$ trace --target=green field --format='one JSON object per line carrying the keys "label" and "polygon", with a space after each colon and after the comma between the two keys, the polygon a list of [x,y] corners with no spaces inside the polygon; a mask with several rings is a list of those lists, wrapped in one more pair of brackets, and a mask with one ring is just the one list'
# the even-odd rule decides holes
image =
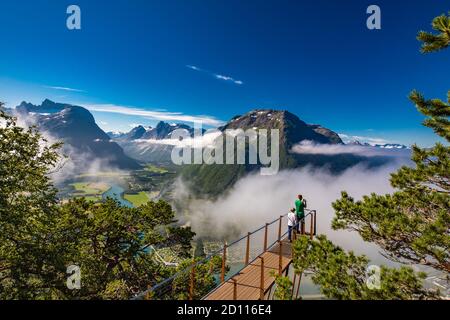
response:
{"label": "green field", "polygon": [[70,185],[76,190],[72,192],[72,196],[76,198],[85,197],[87,201],[92,201],[96,202],[101,200],[102,198],[102,194],[107,191],[110,187],[108,184],[104,183],[98,183],[81,182],[77,183],[74,183]]}
{"label": "green field", "polygon": [[[102,197],[100,196],[81,196],[83,197],[88,201],[98,202],[102,200]],[[78,198],[82,198],[80,197],[75,197]]]}
{"label": "green field", "polygon": [[169,172],[168,170],[162,167],[159,167],[151,164],[147,164],[144,170],[153,173],[164,174]]}
{"label": "green field", "polygon": [[134,194],[124,194],[124,199],[132,203],[133,205],[133,206],[137,207],[150,201],[150,199],[146,192],[141,191],[141,192]]}
{"label": "green field", "polygon": [[72,185],[75,189],[77,193],[80,192],[87,194],[96,194],[100,193],[101,194],[107,191],[110,187],[108,184],[104,183],[90,183],[78,182],[80,183],[76,183],[72,184]]}

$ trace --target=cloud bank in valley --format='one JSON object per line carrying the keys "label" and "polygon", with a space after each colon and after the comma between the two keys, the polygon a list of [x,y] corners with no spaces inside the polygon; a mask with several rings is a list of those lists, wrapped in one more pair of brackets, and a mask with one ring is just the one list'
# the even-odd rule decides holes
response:
{"label": "cloud bank in valley", "polygon": [[[362,241],[358,234],[352,232],[331,230],[331,221],[334,215],[331,203],[339,198],[342,190],[348,191],[353,198],[360,199],[364,195],[373,192],[381,194],[393,192],[393,190],[389,183],[389,174],[399,168],[400,162],[370,170],[360,165],[354,166],[337,176],[320,169],[307,168],[282,171],[276,175],[272,176],[250,175],[238,181],[231,191],[216,200],[204,200],[198,199],[188,202],[190,215],[187,220],[198,235],[219,237],[227,235],[232,230],[238,230],[241,235],[277,218],[286,213],[293,206],[297,194],[301,193],[308,201],[308,208],[317,210],[318,216],[318,232],[327,235],[331,240],[347,249],[353,250],[359,254],[367,254],[374,263],[390,263],[380,255],[376,246]],[[175,195],[181,199],[189,198],[189,192],[183,184],[179,183]]]}
{"label": "cloud bank in valley", "polygon": [[392,141],[377,137],[360,136],[356,135],[350,135],[342,133],[339,133],[340,138],[346,143],[354,141],[357,141],[365,143],[374,144],[383,144],[392,143]]}
{"label": "cloud bank in valley", "polygon": [[378,147],[370,146],[353,145],[333,144],[316,144],[310,141],[305,140],[297,144],[292,147],[291,152],[299,154],[321,154],[325,155],[348,154],[352,154],[370,157],[377,156],[394,157],[405,157],[409,158],[411,150],[407,149],[387,149]]}
{"label": "cloud bank in valley", "polygon": [[[62,147],[58,151],[60,158],[53,168],[50,171],[49,175],[54,183],[57,185],[81,173],[88,175],[94,175],[103,172],[113,172],[119,174],[125,174],[125,171],[121,170],[116,167],[111,166],[108,158],[95,158],[90,152],[83,152],[67,143],[63,143]],[[22,114],[15,114],[17,125],[26,128],[37,124],[36,114]],[[39,132],[46,141],[40,140],[41,147],[49,146],[55,143],[63,142],[63,140],[53,136],[49,131],[39,130]]]}
{"label": "cloud bank in valley", "polygon": [[[190,147],[211,147],[215,145],[215,140],[223,134],[217,130],[213,129],[209,130],[203,134],[195,137],[196,138],[190,137],[186,137],[181,140],[172,138],[162,139],[138,139],[133,141],[141,146],[145,147],[145,146],[153,144],[165,145],[181,147],[189,146]],[[181,131],[184,129],[178,129]]]}

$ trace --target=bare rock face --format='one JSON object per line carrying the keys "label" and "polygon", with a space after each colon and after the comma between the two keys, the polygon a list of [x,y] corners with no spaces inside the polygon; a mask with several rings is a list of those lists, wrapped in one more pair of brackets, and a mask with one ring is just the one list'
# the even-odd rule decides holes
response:
{"label": "bare rock face", "polygon": [[304,140],[309,140],[315,143],[326,144],[342,144],[343,142],[337,134],[329,129],[322,127],[319,125],[309,125],[293,114],[288,111],[282,110],[260,109],[256,109],[242,116],[237,116],[233,118],[224,126],[220,128],[221,130],[232,129],[279,129],[281,140],[285,143],[287,148]]}

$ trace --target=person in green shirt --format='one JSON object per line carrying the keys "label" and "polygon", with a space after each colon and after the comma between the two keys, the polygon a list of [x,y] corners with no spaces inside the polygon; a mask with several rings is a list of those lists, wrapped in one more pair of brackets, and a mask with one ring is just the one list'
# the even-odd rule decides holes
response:
{"label": "person in green shirt", "polygon": [[299,231],[299,226],[301,223],[302,229],[302,233],[304,229],[304,219],[303,221],[304,215],[304,211],[306,207],[306,201],[300,193],[298,196],[298,198],[295,202],[295,207],[297,218],[299,222],[297,225],[297,231]]}

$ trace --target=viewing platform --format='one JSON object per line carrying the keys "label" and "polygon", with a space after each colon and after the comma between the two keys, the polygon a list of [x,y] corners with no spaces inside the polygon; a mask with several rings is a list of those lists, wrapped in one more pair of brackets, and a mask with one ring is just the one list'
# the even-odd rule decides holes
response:
{"label": "viewing platform", "polygon": [[[191,266],[182,270],[138,295],[133,299],[172,299],[174,291],[178,298],[192,300],[196,299],[209,300],[268,300],[273,299],[276,288],[275,279],[277,275],[284,275],[289,276],[292,282],[292,298],[299,298],[301,276],[297,276],[290,267],[292,265],[293,257],[292,243],[288,240],[287,223],[287,215],[283,215],[229,244],[225,242],[222,248],[208,254],[206,258],[195,263]],[[220,256],[222,264],[220,270],[210,271],[216,280],[216,286],[206,294],[198,290],[196,284],[197,265],[211,262],[213,257]],[[313,239],[317,232],[317,215],[315,210],[306,210],[305,215],[299,223],[299,232],[292,230],[292,238],[293,242],[298,235],[305,235]],[[183,279],[184,285],[173,285],[178,279]]]}
{"label": "viewing platform", "polygon": [[[247,237],[247,243],[245,265],[243,269],[231,276],[229,279],[225,280],[224,275],[225,270],[222,270],[221,284],[203,298],[205,300],[265,300],[273,298],[275,279],[275,275],[288,275],[290,266],[292,262],[292,244],[287,237],[287,232],[282,234],[282,228],[283,216],[279,216],[281,217],[269,224],[266,224],[264,228],[264,243],[262,252],[253,260],[249,262],[249,251],[251,232]],[[310,211],[304,218],[301,225],[299,234],[308,235],[313,238],[316,233],[316,211]],[[269,231],[269,225],[278,222],[278,240],[268,248],[267,242]],[[300,286],[300,278],[297,284],[295,274],[292,293],[293,297],[295,288]],[[307,217],[309,217],[309,232],[304,231]],[[223,262],[223,269],[226,262],[226,248],[224,248]],[[293,239],[295,239],[297,232],[293,231]],[[296,291],[298,296],[298,288]]]}
{"label": "viewing platform", "polygon": [[224,282],[204,298],[206,300],[263,300],[270,295],[270,291],[273,286],[275,281],[274,274],[282,274],[287,271],[292,261],[292,256],[291,243],[285,238],[280,244],[277,244],[250,263],[242,270],[231,278]]}

